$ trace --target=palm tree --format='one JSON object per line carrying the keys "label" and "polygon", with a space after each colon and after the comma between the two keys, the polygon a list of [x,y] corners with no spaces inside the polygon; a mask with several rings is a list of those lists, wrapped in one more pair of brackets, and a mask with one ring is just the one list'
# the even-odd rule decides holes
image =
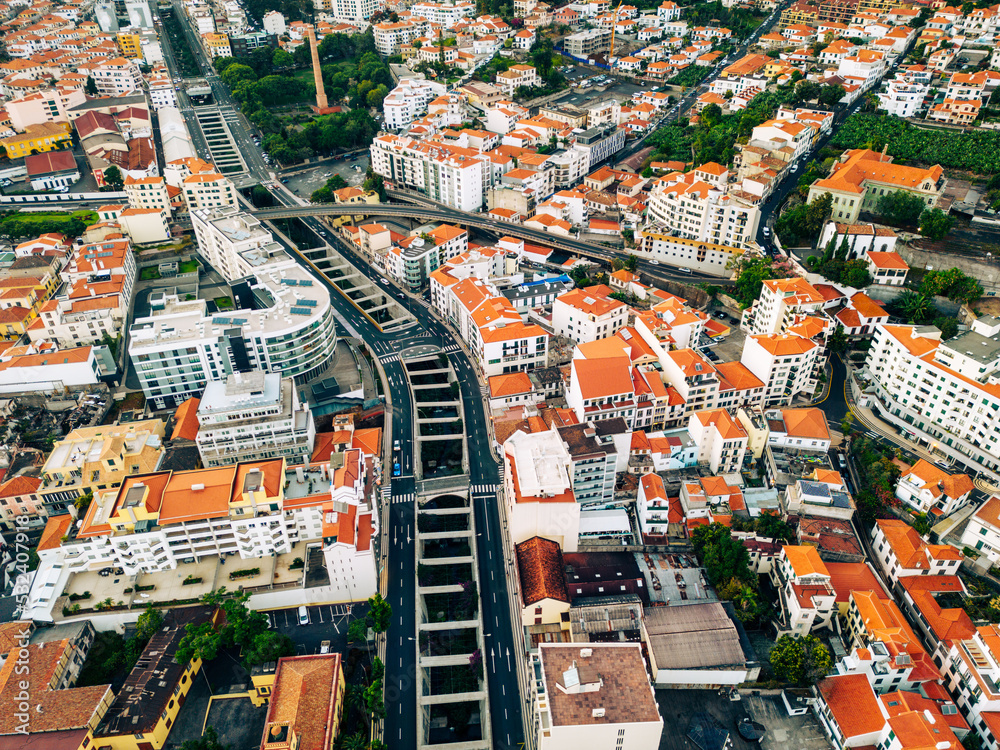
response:
{"label": "palm tree", "polygon": [[897,300],[898,307],[903,316],[910,322],[914,322],[919,323],[925,321],[929,316],[931,312],[930,301],[927,297],[912,290],[906,290],[902,292]]}
{"label": "palm tree", "polygon": [[345,738],[342,746],[342,750],[366,750],[368,743],[364,734],[360,732]]}

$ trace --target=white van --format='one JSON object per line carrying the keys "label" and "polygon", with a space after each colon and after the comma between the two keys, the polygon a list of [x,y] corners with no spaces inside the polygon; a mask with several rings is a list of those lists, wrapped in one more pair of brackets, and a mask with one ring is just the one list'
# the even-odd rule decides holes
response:
{"label": "white van", "polygon": [[300,606],[298,609],[298,625],[306,625],[310,624],[307,606]]}

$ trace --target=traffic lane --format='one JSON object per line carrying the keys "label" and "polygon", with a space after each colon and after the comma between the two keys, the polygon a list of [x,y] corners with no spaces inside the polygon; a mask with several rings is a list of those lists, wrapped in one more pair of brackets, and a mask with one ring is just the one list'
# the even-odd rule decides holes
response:
{"label": "traffic lane", "polygon": [[400,746],[404,738],[414,737],[416,725],[416,644],[415,639],[416,627],[415,586],[413,566],[415,548],[414,533],[413,504],[391,504],[389,514],[393,542],[390,548],[387,588],[387,600],[394,609],[386,643],[386,708],[385,737],[390,738],[394,746]]}

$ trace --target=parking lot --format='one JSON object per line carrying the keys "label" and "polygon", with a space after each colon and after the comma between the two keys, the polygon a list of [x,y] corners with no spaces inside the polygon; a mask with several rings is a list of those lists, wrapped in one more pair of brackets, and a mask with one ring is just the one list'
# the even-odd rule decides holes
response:
{"label": "parking lot", "polygon": [[360,155],[354,162],[345,159],[327,162],[308,169],[284,174],[281,179],[287,179],[286,186],[293,192],[303,198],[308,198],[316,190],[324,186],[327,180],[335,174],[339,174],[350,186],[359,186],[363,183],[369,164],[368,155]]}
{"label": "parking lot", "polygon": [[322,641],[331,640],[331,651],[347,653],[347,633],[350,622],[359,617],[364,617],[367,611],[367,604],[336,604],[334,605],[312,605],[307,607],[310,624],[298,625],[299,616],[297,607],[266,611],[271,627],[281,633],[290,637],[296,644],[298,654],[302,655],[319,653]]}
{"label": "parking lot", "polygon": [[[758,747],[768,750],[827,750],[830,746],[813,715],[789,716],[780,696],[743,694],[740,701],[732,702],[715,690],[656,689],[655,694],[664,722],[664,729],[659,746],[660,750],[699,750],[698,746],[687,736],[693,714],[707,711],[722,728],[730,732],[731,750],[754,750]],[[745,741],[736,730],[737,723],[744,715],[764,725],[766,732],[760,743]]]}
{"label": "parking lot", "polygon": [[712,340],[707,349],[715,354],[718,359],[713,361],[722,362],[739,361],[742,355],[745,338],[745,333],[739,329],[739,323],[730,317],[719,318],[716,313],[711,313],[714,319],[730,327],[729,333]]}

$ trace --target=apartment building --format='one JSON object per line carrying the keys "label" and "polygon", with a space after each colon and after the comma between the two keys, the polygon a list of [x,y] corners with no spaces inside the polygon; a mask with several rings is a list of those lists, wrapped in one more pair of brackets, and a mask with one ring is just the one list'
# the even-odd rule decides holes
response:
{"label": "apartment building", "polygon": [[874,389],[870,398],[881,417],[901,428],[904,434],[962,463],[972,471],[986,470],[995,474],[1000,471],[1000,422],[1000,389],[993,383],[1000,364],[1000,320],[986,316],[973,321],[971,329],[945,342],[940,341],[940,331],[930,326],[877,325],[865,368],[872,378]]}
{"label": "apartment building", "polygon": [[930,209],[934,207],[943,190],[945,182],[942,168],[938,165],[928,168],[909,167],[892,164],[891,157],[866,149],[846,151],[839,162],[834,165],[830,177],[818,180],[810,186],[808,202],[828,192],[833,198],[831,219],[838,222],[855,223],[862,210],[872,211],[881,196],[894,191],[901,190],[920,197]]}
{"label": "apartment building", "polygon": [[25,131],[29,125],[34,125],[46,122],[68,122],[70,118],[68,110],[86,102],[86,94],[81,88],[66,88],[57,86],[53,88],[41,89],[7,101],[4,106],[10,118],[11,127],[16,131],[21,132]]}
{"label": "apartment building", "polygon": [[698,446],[698,463],[707,464],[713,475],[729,473],[738,473],[742,468],[748,444],[748,436],[742,425],[726,410],[716,409],[696,412],[690,416],[687,426],[690,436]]}
{"label": "apartment building", "polygon": [[522,64],[517,64],[512,66],[505,71],[497,73],[495,82],[508,98],[513,98],[516,90],[522,87],[536,87],[541,85],[541,80],[534,66]]}
{"label": "apartment building", "polygon": [[386,22],[376,24],[372,27],[376,49],[383,57],[390,56],[399,52],[400,46],[407,43],[421,35],[425,29],[425,24],[402,21],[392,23]]}
{"label": "apartment building", "polygon": [[565,553],[577,551],[580,528],[581,506],[577,503],[572,489],[571,460],[565,444],[556,432],[550,431],[531,435],[516,430],[503,444],[504,476],[504,492],[511,542],[516,545],[536,537],[541,537],[556,542]]}
{"label": "apartment building", "polygon": [[647,671],[641,643],[609,644],[569,644],[541,643],[538,649],[533,694],[534,723],[538,750],[570,750],[581,745],[626,747],[630,750],[655,750],[659,745],[663,724]]}
{"label": "apartment building", "polygon": [[39,573],[29,596],[28,611],[41,619],[51,619],[51,608],[71,574],[110,566],[123,567],[127,575],[173,570],[186,561],[234,554],[250,559],[288,553],[299,543],[321,542],[329,578],[330,595],[352,601],[366,598],[377,590],[374,542],[378,532],[378,517],[372,510],[375,492],[371,457],[358,447],[331,454],[330,461],[311,466],[287,468],[283,459],[249,462],[192,471],[162,471],[126,476],[119,488],[97,492],[80,524],[63,531],[64,540],[40,551]]}
{"label": "apartment building", "polygon": [[609,48],[612,34],[611,28],[596,28],[581,31],[570,35],[564,38],[563,42],[565,51],[572,56],[579,58],[586,58],[598,52],[604,51]]}
{"label": "apartment building", "polygon": [[66,513],[68,505],[82,496],[117,486],[128,476],[153,471],[161,458],[166,424],[161,420],[155,419],[110,426],[85,427],[74,430],[61,440],[57,441],[42,467],[41,482],[36,492],[49,517]]}
{"label": "apartment building", "polygon": [[893,585],[902,577],[923,575],[942,576],[952,576],[958,573],[963,557],[960,551],[950,545],[930,545],[924,542],[915,529],[904,521],[899,519],[878,519],[872,530],[872,547],[878,563]]}
{"label": "apartment building", "polygon": [[491,158],[475,150],[391,135],[377,136],[371,146],[372,169],[390,184],[415,190],[459,210],[473,212],[480,210],[484,201],[484,189],[494,183]]}
{"label": "apartment building", "polygon": [[448,92],[447,87],[437,82],[412,78],[404,78],[389,93],[383,100],[383,109],[386,128],[391,129],[407,128],[417,117],[426,113],[428,102]]}
{"label": "apartment building", "polygon": [[957,99],[945,98],[941,103],[933,105],[928,112],[928,119],[954,125],[970,125],[976,120],[983,105],[983,101],[976,99]]}
{"label": "apartment building", "polygon": [[301,401],[293,380],[274,373],[253,371],[244,373],[235,372],[224,381],[209,381],[197,407],[199,427],[196,442],[204,467],[221,466],[236,462],[251,461],[282,457],[288,465],[308,463],[312,454],[315,437],[315,428],[309,405]]}
{"label": "apartment building", "polygon": [[187,175],[183,180],[181,187],[184,200],[190,212],[202,209],[214,209],[237,205],[237,198],[235,186],[229,178],[220,173],[212,171]]}
{"label": "apartment building", "polygon": [[962,544],[979,552],[994,563],[1000,560],[1000,497],[992,496],[970,517],[961,539]]}
{"label": "apartment building", "polygon": [[[714,185],[697,176],[697,170],[686,174],[672,173],[658,180],[651,188],[648,209],[649,219],[645,231],[679,237],[685,239],[742,249],[755,239],[759,218],[759,209],[751,203],[724,192]],[[707,251],[696,256],[706,255]]]}
{"label": "apartment building", "polygon": [[846,56],[840,62],[837,73],[841,78],[850,79],[861,79],[861,90],[866,91],[876,84],[886,71],[886,58],[884,53],[867,49],[861,49],[855,54]]}
{"label": "apartment building", "polygon": [[114,340],[119,336],[127,317],[131,295],[123,280],[113,278],[92,283],[80,281],[68,283],[61,296],[47,301],[40,307],[38,318],[28,326],[27,334],[31,341],[39,344],[46,341],[53,341],[62,348],[103,345],[107,339]]}
{"label": "apartment building", "polygon": [[[257,221],[231,207],[210,211],[204,208],[191,214],[201,254],[233,285],[234,310],[209,312],[205,299],[188,300],[176,293],[157,290],[151,297],[150,315],[134,320],[130,331],[129,354],[135,364],[144,393],[160,409],[200,395],[209,380],[223,380],[233,373],[257,369],[293,377],[300,384],[329,367],[335,345],[334,323],[328,291],[283,250]],[[250,306],[253,298],[270,301],[268,307]]]}
{"label": "apartment building", "polygon": [[120,57],[104,62],[93,68],[91,75],[94,80],[100,95],[113,97],[122,96],[142,89],[143,78],[136,61]]}
{"label": "apartment building", "polygon": [[818,373],[824,362],[821,347],[813,341],[797,334],[760,334],[747,336],[740,361],[752,374],[766,385],[764,405],[789,404],[799,395],[811,396],[815,390],[818,382]]}
{"label": "apartment building", "polygon": [[0,486],[0,527],[9,532],[13,532],[38,529],[45,525],[48,513],[38,492],[42,480],[37,477],[18,475],[4,481]]}
{"label": "apartment building", "polygon": [[[169,217],[172,210],[171,196],[165,178],[161,176],[151,176],[139,178],[135,178],[129,175],[125,178],[124,187],[129,207],[143,209],[153,209],[164,210]],[[101,207],[100,214],[104,211],[105,207]]]}
{"label": "apartment building", "polygon": [[556,298],[552,306],[552,327],[556,334],[569,338],[578,343],[583,343],[613,336],[628,320],[629,306],[618,300],[612,299],[595,287],[569,291]]}
{"label": "apartment building", "polygon": [[963,507],[969,502],[974,485],[971,478],[966,474],[949,474],[935,465],[921,459],[899,477],[896,490],[896,497],[905,504],[921,513],[929,514],[936,518],[949,515]]}
{"label": "apartment building", "polygon": [[314,7],[318,10],[326,10],[336,18],[352,23],[367,22],[373,14],[384,9],[385,5],[384,0],[314,0]]}
{"label": "apartment building", "polygon": [[836,610],[836,592],[831,582],[831,575],[815,547],[785,545],[772,568],[770,575],[773,584],[779,595],[781,614],[775,622],[779,634],[790,634],[794,636],[808,635],[812,630],[829,627]]}
{"label": "apartment building", "polygon": [[740,327],[750,335],[762,335],[783,333],[801,316],[815,315],[820,313],[825,304],[825,299],[814,287],[801,277],[791,277],[784,279],[764,280],[760,296],[743,312]]}

